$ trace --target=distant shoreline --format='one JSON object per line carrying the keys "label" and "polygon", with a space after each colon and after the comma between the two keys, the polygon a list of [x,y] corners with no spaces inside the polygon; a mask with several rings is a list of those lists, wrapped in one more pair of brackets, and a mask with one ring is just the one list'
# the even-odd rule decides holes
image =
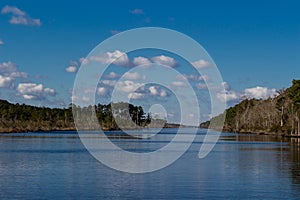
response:
{"label": "distant shoreline", "polygon": [[[27,129],[23,130],[19,129],[7,128],[0,128],[0,134],[18,133],[40,133],[51,132],[68,131],[77,131],[77,129],[73,127],[69,127],[65,128],[61,128],[45,129],[31,129],[33,130]],[[163,128],[174,128],[185,127],[189,127],[183,125],[171,123],[167,123]],[[105,128],[100,130],[105,131],[113,131],[122,130],[120,129],[111,129]],[[88,129],[85,131],[94,131],[92,130],[88,130]],[[138,129],[131,129],[134,130],[140,130]],[[144,129],[147,129],[147,127],[144,127]],[[156,127],[152,127],[150,128],[154,128]]]}

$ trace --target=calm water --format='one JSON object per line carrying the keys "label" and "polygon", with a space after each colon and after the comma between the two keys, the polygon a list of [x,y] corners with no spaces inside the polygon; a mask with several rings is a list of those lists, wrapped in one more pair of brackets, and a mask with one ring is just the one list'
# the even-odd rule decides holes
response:
{"label": "calm water", "polygon": [[[189,149],[180,159],[170,166],[159,171],[146,174],[131,174],[119,172],[106,167],[91,156],[83,146],[77,136],[77,132],[55,132],[51,133],[0,134],[0,199],[300,199],[300,154],[299,141],[292,139],[281,140],[270,136],[258,136],[226,134],[224,133],[211,153],[204,159],[198,159],[198,153],[201,143],[195,141]],[[172,129],[164,129],[163,133],[147,140],[119,139],[111,139],[120,145],[135,147],[134,151],[154,150],[166,144],[167,140],[171,139],[176,130]],[[200,130],[199,135],[204,134],[205,130]]]}

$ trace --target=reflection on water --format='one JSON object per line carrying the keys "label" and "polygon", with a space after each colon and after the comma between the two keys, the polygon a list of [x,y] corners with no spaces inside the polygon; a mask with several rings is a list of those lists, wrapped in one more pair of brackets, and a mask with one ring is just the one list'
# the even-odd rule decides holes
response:
{"label": "reflection on water", "polygon": [[296,189],[300,190],[300,138],[291,138],[291,144],[290,153],[288,154],[288,158],[291,163],[291,175],[293,179],[292,180],[292,186],[298,188]]}
{"label": "reflection on water", "polygon": [[[266,142],[266,145],[259,147],[254,148],[253,145],[239,148],[240,150],[253,151],[257,151],[261,154],[262,151],[273,151],[277,152],[277,157],[276,162],[279,166],[279,170],[282,170],[282,174],[286,171],[290,174],[291,180],[291,186],[300,191],[300,138],[290,138],[278,136],[266,135],[255,135],[233,134],[225,134],[219,139],[226,141],[235,141],[239,143],[245,142],[249,143],[254,144],[255,142],[262,143]],[[267,144],[273,143],[276,144],[271,147]],[[267,160],[271,158],[265,157],[264,159]],[[288,170],[285,169],[288,168]]]}
{"label": "reflection on water", "polygon": [[[239,135],[224,133],[211,153],[204,159],[198,159],[198,153],[205,130],[200,130],[195,141],[187,152],[177,161],[172,165],[157,172],[145,174],[131,174],[118,172],[107,167],[95,160],[85,149],[75,132],[32,133],[26,134],[0,134],[0,199],[130,199],[298,199],[300,195],[300,139],[275,137],[263,135]],[[111,137],[110,139],[118,145],[127,148],[132,151],[141,152],[152,151],[165,145],[174,137],[175,129],[166,129],[160,134],[145,140]],[[115,134],[123,135],[121,131]]]}

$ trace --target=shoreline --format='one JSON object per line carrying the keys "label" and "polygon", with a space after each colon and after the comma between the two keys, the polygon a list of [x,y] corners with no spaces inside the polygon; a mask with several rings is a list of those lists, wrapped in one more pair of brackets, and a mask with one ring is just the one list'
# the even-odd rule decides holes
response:
{"label": "shoreline", "polygon": [[[300,135],[296,134],[277,133],[273,132],[258,131],[254,132],[248,131],[238,131],[240,132],[234,131],[223,130],[220,132],[229,133],[244,135],[266,135],[278,137],[293,138],[300,138]],[[205,127],[204,127],[200,127],[204,129],[210,129]]]}
{"label": "shoreline", "polygon": [[[77,129],[75,128],[64,128],[62,129],[56,129],[38,130],[12,130],[4,131],[0,129],[0,134],[5,134],[22,133],[38,133],[55,132],[59,132],[66,131],[64,132],[72,131],[76,131],[77,133]],[[111,129],[105,128],[100,130],[105,131],[118,131],[122,129]],[[179,127],[163,127],[163,129],[166,129],[177,128]],[[83,131],[98,131],[94,129],[95,130],[90,129],[82,130]],[[125,129],[128,130],[142,130],[140,129]],[[144,127],[144,129],[147,129],[147,127]],[[154,126],[153,128],[155,128]],[[160,128],[159,126],[158,128]]]}

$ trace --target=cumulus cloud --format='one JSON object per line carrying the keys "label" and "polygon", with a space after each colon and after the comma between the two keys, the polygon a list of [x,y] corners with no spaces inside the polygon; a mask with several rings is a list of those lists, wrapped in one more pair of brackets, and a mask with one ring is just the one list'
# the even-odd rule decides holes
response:
{"label": "cumulus cloud", "polygon": [[159,55],[161,56],[156,56],[151,58],[151,60],[155,63],[162,65],[165,65],[170,67],[174,67],[178,65],[178,64],[174,58],[163,55]]}
{"label": "cumulus cloud", "polygon": [[136,66],[144,65],[147,66],[151,64],[152,62],[147,58],[139,56],[140,57],[135,57],[133,60],[133,64]]}
{"label": "cumulus cloud", "polygon": [[137,89],[142,86],[143,86],[143,84],[134,82],[129,80],[124,80],[126,81],[121,81],[117,82],[116,86],[115,88],[119,91],[130,93],[134,92]]}
{"label": "cumulus cloud", "polygon": [[189,75],[187,74],[179,74],[181,75],[177,75],[176,78],[178,80],[182,80],[197,81],[209,81],[210,79],[211,78],[207,75],[200,75],[202,76],[190,74]]}
{"label": "cumulus cloud", "polygon": [[145,97],[146,96],[142,93],[134,92],[130,93],[128,95],[129,100],[130,99],[141,99]]}
{"label": "cumulus cloud", "polygon": [[226,102],[235,101],[240,99],[241,97],[241,96],[238,92],[232,91],[225,91],[225,93],[223,92],[217,93],[217,99],[218,97],[221,101]]}
{"label": "cumulus cloud", "polygon": [[207,85],[204,83],[198,83],[197,82],[196,87],[201,90],[203,89],[207,89]]}
{"label": "cumulus cloud", "polygon": [[105,80],[101,81],[102,84],[110,87],[114,87],[116,85],[116,81],[114,80]]}
{"label": "cumulus cloud", "polygon": [[145,80],[146,78],[146,76],[144,75],[142,75],[137,72],[126,72],[123,76],[124,79],[131,80]]}
{"label": "cumulus cloud", "polygon": [[235,101],[241,100],[244,96],[245,97],[249,99],[255,98],[256,99],[266,99],[270,97],[273,97],[277,95],[276,89],[270,89],[266,87],[257,86],[257,87],[250,88],[246,88],[243,92],[239,92],[232,90],[231,91],[230,85],[226,82],[222,82],[221,85],[225,90],[225,92],[223,91],[218,92],[217,97],[221,100],[226,102]]}
{"label": "cumulus cloud", "polygon": [[168,95],[168,94],[165,90],[161,90],[160,92],[160,96],[163,97],[169,96]]}
{"label": "cumulus cloud", "polygon": [[18,93],[25,99],[30,100],[39,100],[44,99],[49,96],[55,96],[56,93],[54,89],[50,88],[45,88],[42,84],[30,83],[19,83],[17,89]]}
{"label": "cumulus cloud", "polygon": [[0,63],[0,87],[3,88],[13,88],[14,86],[15,77],[16,78],[26,78],[28,77],[27,73],[18,71],[16,64],[13,63],[9,61],[10,62],[4,62]]}
{"label": "cumulus cloud", "polygon": [[178,80],[183,80],[198,81],[199,80],[199,76],[190,74],[191,75],[183,74],[179,74],[181,75],[177,75],[176,78]]}
{"label": "cumulus cloud", "polygon": [[114,72],[111,72],[107,75],[104,76],[110,79],[114,79],[120,77],[120,75],[118,75],[118,74]]}
{"label": "cumulus cloud", "polygon": [[241,100],[242,94],[239,92],[232,90],[227,82],[222,82],[220,86],[220,88],[216,88],[216,89],[221,91],[217,92],[217,98],[222,101],[225,102],[232,102]]}
{"label": "cumulus cloud", "polygon": [[185,82],[179,81],[174,81],[170,84],[173,86],[178,87],[186,87],[187,86]]}
{"label": "cumulus cloud", "polygon": [[66,71],[66,72],[70,73],[74,73],[77,72],[77,67],[75,66],[70,66],[65,69]]}
{"label": "cumulus cloud", "polygon": [[8,62],[4,62],[0,63],[0,75],[9,77],[14,78],[27,78],[28,74],[27,73],[18,71],[16,64],[13,63],[9,61]]}
{"label": "cumulus cloud", "polygon": [[107,94],[107,89],[104,87],[98,87],[97,90],[97,94],[103,96]]}
{"label": "cumulus cloud", "polygon": [[44,88],[44,92],[49,95],[52,96],[54,96],[56,93],[54,89],[50,88]]}
{"label": "cumulus cloud", "polygon": [[144,14],[144,11],[141,9],[137,8],[129,11],[131,12],[129,13],[136,15],[140,15]]}
{"label": "cumulus cloud", "polygon": [[223,86],[226,91],[230,90],[230,85],[226,82],[222,82],[221,84],[222,88]]}
{"label": "cumulus cloud", "polygon": [[69,65],[65,70],[66,72],[71,73],[76,73],[77,71],[77,67],[78,69],[79,63],[76,61],[70,61]]}
{"label": "cumulus cloud", "polygon": [[150,94],[155,95],[157,95],[159,93],[157,87],[153,86],[149,87]]}
{"label": "cumulus cloud", "polygon": [[277,95],[276,89],[269,89],[266,87],[262,87],[258,86],[253,88],[248,88],[244,90],[244,95],[248,98],[265,99],[270,98],[268,97],[273,97]]}
{"label": "cumulus cloud", "polygon": [[82,65],[86,65],[90,63],[89,62],[88,59],[87,59],[83,57],[81,57],[80,59],[79,57],[79,61]]}
{"label": "cumulus cloud", "polygon": [[100,62],[102,64],[114,64],[118,66],[125,67],[132,67],[139,66],[143,65],[143,66],[147,67],[151,66],[152,63],[155,63],[168,66],[171,67],[175,67],[179,64],[178,63],[174,58],[168,56],[162,55],[157,56],[150,58],[151,59],[141,56],[139,56],[135,57],[131,60],[126,53],[119,50],[117,50],[110,52],[106,52],[99,55],[93,55],[86,59],[84,58],[80,58],[80,63],[83,64],[88,64],[92,61],[96,62]]}
{"label": "cumulus cloud", "polygon": [[13,87],[13,79],[11,77],[7,77],[0,75],[0,88],[9,88]]}
{"label": "cumulus cloud", "polygon": [[126,53],[122,52],[118,50],[111,52],[107,52],[98,56],[91,56],[90,59],[91,61],[95,61],[99,62],[103,64],[110,64],[112,63],[119,66],[123,66],[128,67],[130,65],[130,61]]}
{"label": "cumulus cloud", "polygon": [[210,62],[203,59],[202,59],[195,61],[191,63],[195,68],[199,69],[206,68],[211,66],[211,63]]}
{"label": "cumulus cloud", "polygon": [[210,80],[210,77],[207,75],[201,75],[203,76],[199,76],[199,80],[201,81],[205,81],[206,82]]}
{"label": "cumulus cloud", "polygon": [[39,19],[32,18],[25,12],[16,7],[12,6],[9,6],[7,5],[3,7],[1,11],[2,14],[6,14],[11,15],[11,17],[9,21],[10,24],[19,24],[29,26],[41,26],[41,20]]}
{"label": "cumulus cloud", "polygon": [[73,95],[72,94],[71,99],[72,101],[78,103],[86,103],[90,101],[90,98],[87,96],[79,96],[81,97]]}
{"label": "cumulus cloud", "polygon": [[165,90],[160,88],[161,87],[155,86],[150,86],[149,89],[150,94],[154,96],[166,97],[168,94]]}

